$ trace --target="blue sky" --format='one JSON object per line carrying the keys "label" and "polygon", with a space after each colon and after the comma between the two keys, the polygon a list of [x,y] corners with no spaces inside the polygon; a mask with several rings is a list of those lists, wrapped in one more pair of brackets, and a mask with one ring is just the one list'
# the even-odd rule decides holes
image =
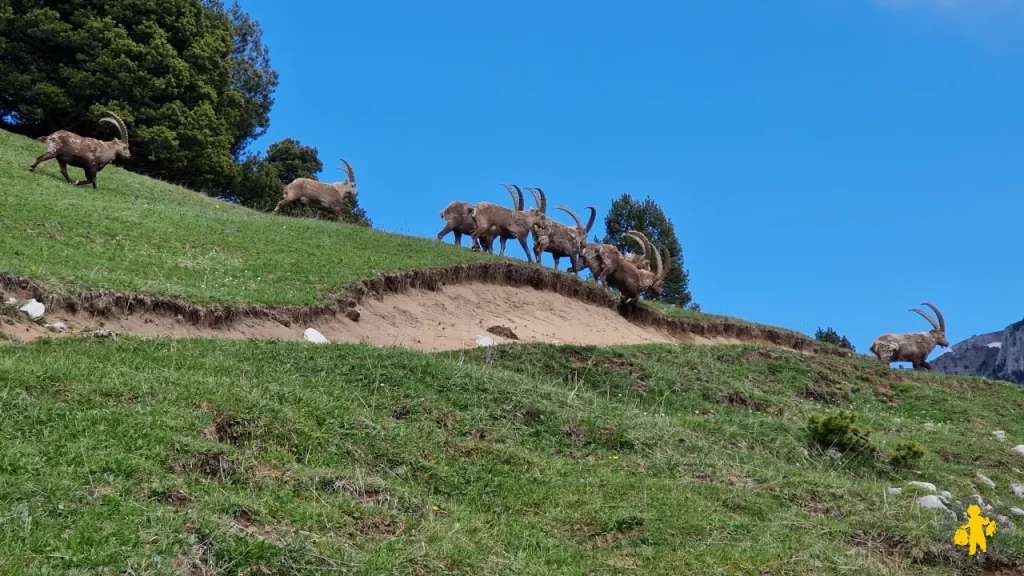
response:
{"label": "blue sky", "polygon": [[[437,214],[450,200],[509,202],[501,182],[544,187],[553,204],[599,208],[598,235],[610,201],[623,193],[656,198],[676,226],[695,299],[707,311],[809,332],[831,325],[866,353],[872,339],[883,332],[926,330],[927,322],[907,310],[928,299],[944,310],[951,343],[1021,320],[1024,277],[1020,223],[1023,212],[1024,47],[1018,37],[1024,26],[1024,3],[1004,0],[819,0],[688,2],[651,1],[634,3],[560,0],[404,2],[389,0],[367,2],[242,0],[244,7],[261,22],[280,81],[269,132],[256,147],[290,136],[317,147],[326,167],[321,179],[340,179],[337,158],[345,156],[356,171],[361,201],[379,229],[432,237],[444,224]],[[510,244],[508,254],[522,258],[522,250]]]}

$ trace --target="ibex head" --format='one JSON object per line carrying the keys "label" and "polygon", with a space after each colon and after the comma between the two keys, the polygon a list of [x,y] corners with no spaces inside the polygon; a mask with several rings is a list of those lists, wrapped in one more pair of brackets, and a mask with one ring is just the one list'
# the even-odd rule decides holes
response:
{"label": "ibex head", "polygon": [[909,310],[919,314],[925,318],[934,328],[930,331],[938,345],[944,347],[948,347],[949,343],[946,336],[944,319],[937,307],[930,303],[926,302],[921,304],[927,306],[933,310],[938,320],[938,323],[929,315],[925,312],[916,308]]}
{"label": "ibex head", "polygon": [[127,129],[125,123],[117,115],[110,111],[105,111],[106,117],[100,119],[100,122],[107,122],[116,126],[119,132],[120,138],[114,138],[115,159],[122,160],[130,159],[131,155],[129,150],[128,135]]}
{"label": "ibex head", "polygon": [[341,158],[341,162],[345,165],[337,168],[346,173],[347,177],[346,181],[336,182],[332,185],[341,193],[342,199],[348,196],[356,196],[358,192],[354,173],[349,163],[343,158]]}

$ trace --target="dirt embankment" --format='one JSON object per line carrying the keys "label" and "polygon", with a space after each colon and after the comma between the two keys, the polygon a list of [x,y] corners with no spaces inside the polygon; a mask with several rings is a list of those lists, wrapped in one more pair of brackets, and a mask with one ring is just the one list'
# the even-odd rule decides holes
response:
{"label": "dirt embankment", "polygon": [[360,283],[331,304],[308,307],[198,306],[177,300],[97,292],[61,295],[49,294],[43,287],[19,278],[0,275],[0,288],[4,301],[11,297],[21,300],[33,297],[47,305],[46,324],[64,323],[69,330],[58,333],[8,310],[0,329],[8,337],[24,342],[45,336],[64,336],[97,329],[141,336],[212,337],[302,340],[305,328],[314,328],[333,342],[359,342],[429,351],[450,350],[476,346],[478,338],[485,337],[498,343],[510,341],[597,345],[632,344],[663,342],[730,343],[757,343],[808,352],[839,354],[843,352],[796,333],[759,327],[744,323],[671,318],[642,307],[635,314],[619,308],[618,297],[602,288],[554,270],[511,263],[486,263],[385,275]]}

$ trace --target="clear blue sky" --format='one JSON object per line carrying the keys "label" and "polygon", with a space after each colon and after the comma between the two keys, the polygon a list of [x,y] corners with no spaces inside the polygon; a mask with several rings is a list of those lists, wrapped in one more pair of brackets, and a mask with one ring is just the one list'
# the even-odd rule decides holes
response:
{"label": "clear blue sky", "polygon": [[[509,202],[501,182],[544,187],[553,204],[599,207],[598,236],[610,202],[624,192],[656,198],[676,226],[695,298],[705,310],[812,333],[820,326],[833,326],[865,354],[873,338],[882,332],[928,330],[927,322],[907,310],[928,299],[944,310],[951,342],[1003,327],[1024,317],[1022,255],[1024,92],[1024,3],[998,0],[810,0],[635,3],[555,0],[414,2],[410,1],[242,0],[245,8],[261,22],[280,81],[269,132],[255,148],[289,136],[318,148],[326,166],[321,179],[340,179],[338,157],[350,159],[357,176],[361,202],[380,229],[433,237],[444,224],[437,214],[450,200]],[[522,258],[522,250],[509,244],[510,254]]]}

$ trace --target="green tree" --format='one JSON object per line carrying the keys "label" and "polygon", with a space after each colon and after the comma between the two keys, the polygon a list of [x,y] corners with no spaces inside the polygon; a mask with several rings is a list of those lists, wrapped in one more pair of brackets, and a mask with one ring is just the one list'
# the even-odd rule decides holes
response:
{"label": "green tree", "polygon": [[829,327],[824,330],[818,328],[815,334],[815,339],[822,342],[831,344],[848,349],[855,352],[855,348],[845,335],[840,336],[833,328]]}
{"label": "green tree", "polygon": [[[646,235],[657,248],[664,247],[668,249],[671,255],[671,262],[664,262],[668,269],[661,295],[654,299],[668,304],[684,307],[691,302],[692,296],[689,290],[689,273],[683,267],[682,248],[675,234],[674,226],[654,200],[648,196],[642,201],[635,200],[628,194],[624,194],[613,202],[605,220],[606,234],[602,242],[614,245],[621,250],[637,251],[639,246],[624,235],[629,231],[638,231]],[[649,253],[652,270],[656,270],[654,255]]]}
{"label": "green tree", "polygon": [[[255,154],[243,160],[234,193],[243,205],[260,210],[270,210],[281,200],[284,187],[293,180],[300,177],[316,179],[323,166],[316,147],[304,145],[294,138],[286,138],[270,145],[265,155]],[[342,222],[370,227],[372,223],[363,208],[358,205],[358,198],[347,198],[343,206]],[[314,205],[305,206],[297,202],[282,208],[282,213],[307,217],[334,218],[333,214]]]}
{"label": "green tree", "polygon": [[112,136],[98,120],[103,109],[115,110],[128,124],[132,155],[125,168],[210,193],[223,192],[236,179],[242,150],[269,127],[269,112],[279,77],[270,65],[260,26],[235,3],[227,10],[220,0],[133,0],[127,3],[108,0],[0,0],[0,127],[35,138],[62,128],[106,140]]}

